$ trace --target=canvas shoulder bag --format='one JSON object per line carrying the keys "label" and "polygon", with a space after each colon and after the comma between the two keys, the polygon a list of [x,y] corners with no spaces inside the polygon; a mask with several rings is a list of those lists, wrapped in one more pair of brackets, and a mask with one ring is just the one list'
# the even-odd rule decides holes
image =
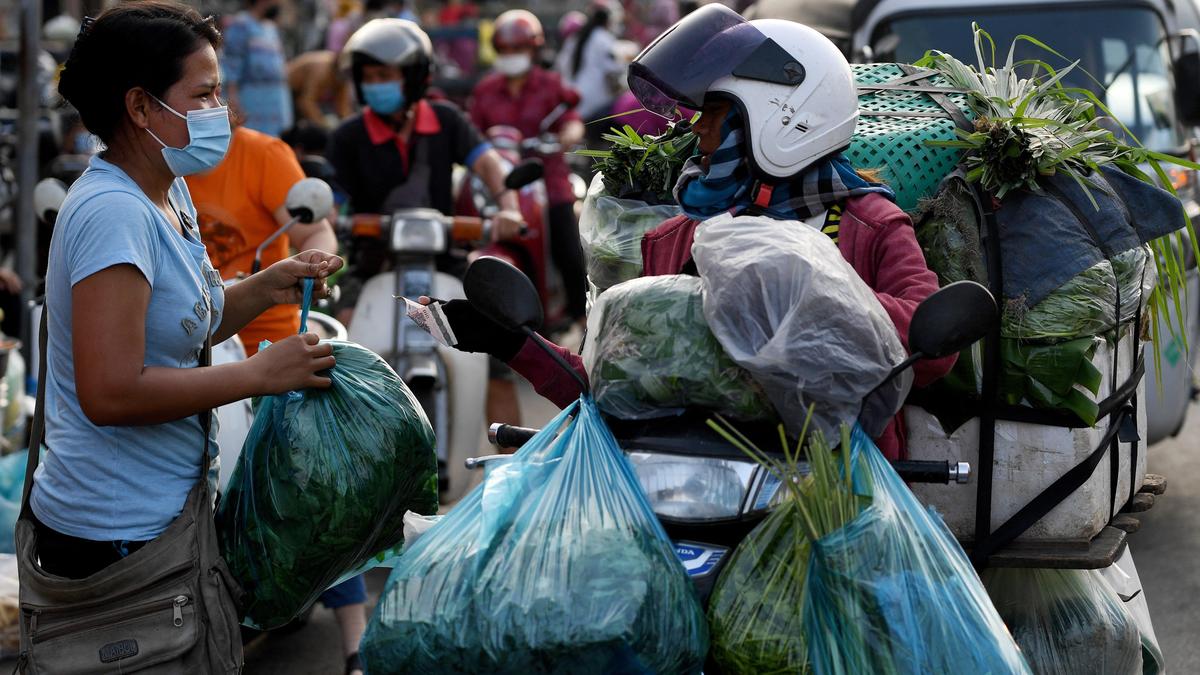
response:
{"label": "canvas shoulder bag", "polygon": [[[38,563],[37,532],[30,518],[30,494],[40,454],[34,449],[29,452],[21,512],[15,531],[20,587],[21,654],[19,668],[23,673],[63,675],[106,672],[135,673],[240,673],[243,659],[239,623],[242,592],[219,553],[212,509],[213,500],[207,477],[210,461],[209,434],[212,414],[209,410],[200,416],[206,439],[200,474],[180,514],[160,536],[121,560],[85,579],[69,579],[45,573]],[[30,447],[36,449],[44,440],[48,306],[43,310],[39,333],[39,380]],[[211,364],[211,338],[205,342],[199,365]]]}

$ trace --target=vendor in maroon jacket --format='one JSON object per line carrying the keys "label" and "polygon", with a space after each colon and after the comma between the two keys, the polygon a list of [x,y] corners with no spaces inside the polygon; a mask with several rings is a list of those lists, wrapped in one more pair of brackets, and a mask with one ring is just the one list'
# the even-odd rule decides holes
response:
{"label": "vendor in maroon jacket", "polygon": [[[857,95],[848,64],[833,44],[808,27],[786,21],[746,21],[720,4],[710,4],[681,21],[640,55],[631,68],[631,88],[648,109],[668,113],[678,104],[702,108],[695,130],[699,138],[699,153],[687,163],[674,193],[686,214],[666,221],[643,237],[642,248],[645,276],[697,273],[691,252],[694,234],[704,219],[723,213],[767,216],[780,220],[779,227],[815,227],[835,240],[843,256],[871,288],[892,320],[907,350],[909,324],[917,305],[939,288],[936,275],[928,269],[908,216],[894,204],[891,189],[852,169],[840,151],[848,145],[857,117]],[[562,407],[579,398],[578,384],[525,336],[507,331],[483,316],[466,301],[453,301],[444,307],[464,350],[495,354],[528,379],[539,393]],[[802,141],[792,145],[795,172],[783,179],[763,170],[763,143],[777,143],[768,154],[778,162],[789,158],[777,126],[787,135],[798,128],[803,126]],[[904,430],[898,416],[876,441],[887,458],[904,455]],[[919,363],[915,369],[915,386],[924,386],[945,375],[955,363],[953,357]],[[682,55],[704,53],[705,48],[725,54],[728,60],[710,63],[710,72],[698,73]],[[578,372],[586,377],[580,357],[558,348]],[[763,105],[774,106],[775,117],[762,111]],[[777,119],[779,111],[788,119],[784,125]],[[811,95],[804,99],[806,82]]]}
{"label": "vendor in maroon jacket", "polygon": [[[544,121],[551,122],[547,131],[557,136],[558,144],[567,149],[577,144],[584,138],[584,126],[575,108],[580,96],[556,73],[543,69],[536,64],[536,57],[544,42],[544,33],[539,20],[529,11],[517,9],[501,13],[494,23],[493,44],[497,54],[494,64],[495,72],[479,82],[473,91],[469,109],[471,120],[477,128],[485,132],[494,126],[510,126],[518,129],[526,139],[537,139]],[[585,291],[586,277],[574,209],[576,199],[569,177],[569,170],[563,151],[542,156],[549,209],[551,257],[563,278],[568,314],[573,319],[583,319],[586,309]]]}

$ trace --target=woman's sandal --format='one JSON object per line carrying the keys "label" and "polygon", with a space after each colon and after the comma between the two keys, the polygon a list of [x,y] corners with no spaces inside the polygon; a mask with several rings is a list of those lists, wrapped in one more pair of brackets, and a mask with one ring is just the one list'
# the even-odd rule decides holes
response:
{"label": "woman's sandal", "polygon": [[345,674],[350,675],[356,671],[363,672],[364,670],[359,654],[357,652],[347,657],[345,667]]}

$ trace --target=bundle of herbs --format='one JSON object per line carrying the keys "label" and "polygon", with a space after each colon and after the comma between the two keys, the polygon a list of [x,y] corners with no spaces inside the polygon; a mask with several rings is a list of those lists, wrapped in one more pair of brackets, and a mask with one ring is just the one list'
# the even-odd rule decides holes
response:
{"label": "bundle of herbs", "polygon": [[613,129],[602,138],[611,145],[609,149],[578,151],[582,155],[593,158],[597,173],[584,204],[579,225],[589,278],[599,291],[639,276],[642,270],[640,242],[644,234],[680,211],[674,200],[673,190],[685,162],[695,151],[696,137],[687,126],[674,126],[660,136],[643,136],[626,124],[622,129]]}
{"label": "bundle of herbs", "polygon": [[724,420],[709,424],[731,443],[780,478],[783,493],[774,512],[742,542],[716,586],[709,606],[711,657],[723,673],[814,673],[818,674],[970,672],[1025,673],[1029,670],[958,545],[938,517],[921,506],[861,429],[842,427],[838,450],[816,432],[803,444],[789,442],[780,427],[782,453],[766,454]]}
{"label": "bundle of herbs", "polygon": [[612,197],[643,202],[650,205],[674,203],[673,190],[686,160],[693,154],[698,139],[688,126],[673,126],[660,136],[641,135],[628,124],[620,129],[615,128],[601,137],[611,145],[608,150],[581,150],[576,153],[594,159],[593,168],[603,175],[604,194]]}
{"label": "bundle of herbs", "polygon": [[[1197,163],[1145,148],[1091,90],[1064,85],[1064,78],[1080,67],[1039,40],[1019,34],[1010,46],[1005,63],[996,63],[996,44],[984,29],[973,25],[977,65],[969,65],[942,51],[931,51],[914,65],[935,70],[957,88],[967,91],[976,120],[974,131],[958,130],[959,140],[930,143],[965,150],[966,180],[978,183],[998,200],[1023,189],[1041,195],[1047,178],[1062,174],[1078,185],[1096,210],[1100,209],[1092,191],[1106,190],[1098,176],[1102,168],[1113,167],[1146,183],[1175,192],[1162,162],[1200,170]],[[1180,318],[1185,281],[1182,252],[1189,246],[1200,258],[1200,244],[1185,213],[1186,228],[1149,242],[1154,255],[1154,268],[1161,283],[1149,299],[1152,335],[1156,338],[1161,332],[1159,317],[1167,317],[1169,331],[1183,335],[1184,325],[1171,323],[1168,308],[1173,303]],[[1016,47],[1024,42],[1068,63],[1059,70],[1038,59],[1015,61]],[[1115,122],[1130,144],[1104,125]],[[985,50],[991,53],[991,64],[984,58]],[[1157,177],[1157,182],[1144,167]]]}

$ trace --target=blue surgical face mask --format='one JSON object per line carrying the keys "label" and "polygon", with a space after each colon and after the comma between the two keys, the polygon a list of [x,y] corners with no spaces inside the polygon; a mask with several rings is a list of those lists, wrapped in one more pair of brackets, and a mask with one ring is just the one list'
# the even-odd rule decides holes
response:
{"label": "blue surgical face mask", "polygon": [[392,115],[401,109],[406,104],[400,81],[393,80],[384,82],[370,83],[365,83],[361,85],[364,98],[367,105],[373,111],[381,115]]}
{"label": "blue surgical face mask", "polygon": [[189,143],[183,148],[175,148],[167,145],[160,138],[147,128],[147,132],[163,146],[162,153],[169,168],[175,176],[181,177],[210,171],[220,164],[227,153],[231,137],[228,108],[223,106],[213,108],[190,110],[185,115],[176,111],[152,95],[166,110],[186,120],[189,136]]}

